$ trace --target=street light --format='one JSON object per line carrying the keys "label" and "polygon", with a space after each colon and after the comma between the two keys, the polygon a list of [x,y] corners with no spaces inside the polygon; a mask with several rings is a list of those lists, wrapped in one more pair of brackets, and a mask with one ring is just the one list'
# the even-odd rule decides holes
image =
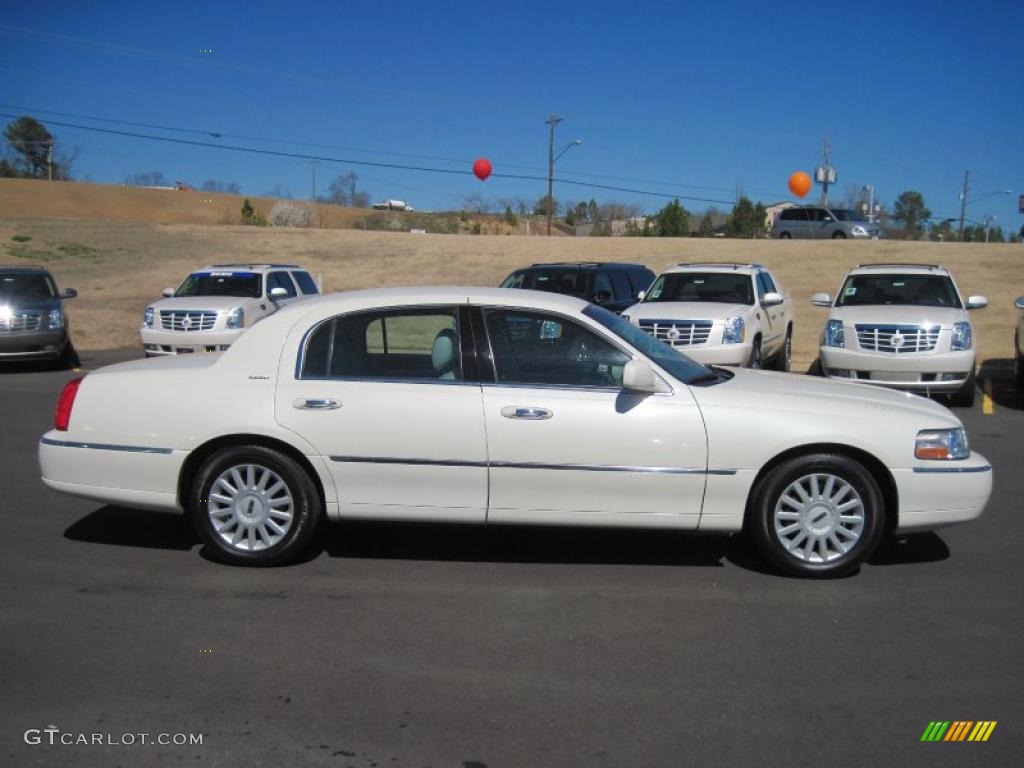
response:
{"label": "street light", "polygon": [[997,190],[969,200],[966,198],[967,184],[967,179],[965,174],[965,183],[964,190],[959,196],[961,203],[960,225],[959,226],[958,240],[962,242],[963,238],[964,224],[967,205],[998,195],[1008,195],[1012,194],[1012,190]]}
{"label": "street light", "polygon": [[582,143],[582,139],[577,139],[571,142],[567,145],[556,155],[554,153],[554,131],[557,123],[563,121],[562,117],[554,115],[550,115],[546,121],[550,128],[549,139],[548,187],[546,204],[547,212],[547,236],[551,235],[553,211],[553,170],[555,161],[559,158],[572,147]]}

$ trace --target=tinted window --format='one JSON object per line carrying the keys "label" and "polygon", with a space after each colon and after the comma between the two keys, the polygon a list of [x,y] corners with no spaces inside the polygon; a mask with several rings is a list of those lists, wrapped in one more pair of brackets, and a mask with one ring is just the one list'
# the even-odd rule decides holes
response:
{"label": "tinted window", "polygon": [[267,290],[269,295],[272,290],[279,287],[284,288],[287,292],[287,298],[291,298],[297,296],[295,287],[287,272],[270,272],[267,278]]}
{"label": "tinted window", "polygon": [[628,279],[627,274],[624,270],[614,270],[609,273],[613,287],[613,295],[616,301],[628,301],[633,299],[635,292],[632,288]]}
{"label": "tinted window", "polygon": [[175,297],[225,296],[236,297],[259,298],[261,294],[262,281],[259,274],[248,272],[222,272],[213,271],[193,273],[185,280],[175,293]]}
{"label": "tinted window", "polygon": [[318,294],[319,292],[315,282],[311,276],[306,271],[297,271],[290,273],[299,287],[303,294],[310,295]]}
{"label": "tinted window", "polygon": [[814,219],[814,214],[810,209],[799,207],[785,209],[781,214],[780,219],[788,221],[808,221]]}
{"label": "tinted window", "polygon": [[848,277],[836,301],[836,306],[881,305],[908,305],[961,308],[961,303],[951,279],[947,276],[939,275],[860,274]]}
{"label": "tinted window", "polygon": [[750,275],[739,273],[713,273],[681,272],[664,274],[657,278],[645,296],[644,302],[713,302],[750,305],[754,304],[752,281]]}
{"label": "tinted window", "polygon": [[632,291],[631,295],[634,296],[641,290],[646,291],[654,281],[656,276],[649,269],[643,268],[641,269],[634,269],[628,270],[628,274],[632,287]]}
{"label": "tinted window", "polygon": [[594,291],[593,295],[595,299],[599,292],[606,292],[609,297],[614,297],[613,289],[611,279],[608,272],[601,271],[596,274],[594,281]]}
{"label": "tinted window", "polygon": [[45,274],[13,274],[7,273],[0,276],[0,299],[26,299],[41,300],[53,298],[57,295],[56,288],[50,276]]}
{"label": "tinted window", "polygon": [[526,278],[526,272],[515,272],[507,277],[501,284],[500,287],[505,288],[524,288],[524,282]]}
{"label": "tinted window", "polygon": [[501,287],[507,287],[528,289],[565,294],[589,300],[591,296],[592,272],[578,269],[545,269],[523,270],[512,275],[503,282]]}
{"label": "tinted window", "polygon": [[417,309],[393,310],[351,314],[337,317],[322,323],[311,333],[307,341],[300,374],[300,378],[364,378],[456,381],[463,380],[459,339],[460,333],[454,309]]}
{"label": "tinted window", "polygon": [[515,310],[484,310],[484,316],[494,358],[498,383],[534,384],[585,387],[621,387],[623,370],[630,356],[590,330],[559,315]]}

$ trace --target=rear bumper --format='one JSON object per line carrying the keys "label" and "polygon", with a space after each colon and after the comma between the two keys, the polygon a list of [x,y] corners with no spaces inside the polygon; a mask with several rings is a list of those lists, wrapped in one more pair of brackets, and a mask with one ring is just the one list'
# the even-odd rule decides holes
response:
{"label": "rear bumper", "polygon": [[26,360],[59,357],[64,350],[68,342],[67,329],[61,329],[15,333],[0,333],[0,360]]}
{"label": "rear bumper", "polygon": [[830,378],[874,384],[908,390],[956,391],[964,385],[974,370],[975,350],[941,353],[878,353],[823,346],[818,348],[824,374]]}
{"label": "rear bumper", "polygon": [[142,328],[140,332],[142,343],[147,356],[224,351],[237,339],[244,329],[240,329],[200,332],[177,332],[151,328]]}
{"label": "rear bumper", "polygon": [[953,462],[931,462],[927,465],[892,471],[897,485],[900,506],[897,533],[906,533],[935,529],[972,520],[980,516],[991,494],[994,472],[985,457],[973,452],[968,460]]}

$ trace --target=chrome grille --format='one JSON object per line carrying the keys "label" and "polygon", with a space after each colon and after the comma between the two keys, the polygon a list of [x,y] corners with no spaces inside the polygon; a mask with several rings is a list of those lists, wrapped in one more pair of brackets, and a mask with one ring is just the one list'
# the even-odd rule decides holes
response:
{"label": "chrome grille", "polygon": [[890,353],[926,352],[935,350],[939,338],[940,326],[894,325],[868,325],[856,324],[858,344],[862,350]]}
{"label": "chrome grille", "polygon": [[160,311],[161,327],[165,330],[188,332],[213,330],[216,321],[218,312],[185,310]]}
{"label": "chrome grille", "polygon": [[13,310],[8,318],[0,314],[0,331],[12,333],[17,332],[26,332],[39,330],[42,322],[42,315],[39,311],[25,310]]}
{"label": "chrome grille", "polygon": [[712,321],[696,320],[687,320],[653,319],[639,321],[640,328],[655,338],[674,346],[687,346],[705,344],[708,340],[712,326]]}

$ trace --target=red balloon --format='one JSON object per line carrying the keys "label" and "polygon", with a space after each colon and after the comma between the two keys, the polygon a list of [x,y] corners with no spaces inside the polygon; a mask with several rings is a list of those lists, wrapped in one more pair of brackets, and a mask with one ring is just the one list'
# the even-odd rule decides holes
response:
{"label": "red balloon", "polygon": [[472,169],[477,178],[484,182],[491,174],[492,172],[492,165],[488,159],[484,158],[479,158],[474,163]]}
{"label": "red balloon", "polygon": [[812,187],[812,181],[810,177],[806,172],[798,171],[790,175],[788,182],[788,186],[791,192],[798,197],[803,198],[809,192]]}

